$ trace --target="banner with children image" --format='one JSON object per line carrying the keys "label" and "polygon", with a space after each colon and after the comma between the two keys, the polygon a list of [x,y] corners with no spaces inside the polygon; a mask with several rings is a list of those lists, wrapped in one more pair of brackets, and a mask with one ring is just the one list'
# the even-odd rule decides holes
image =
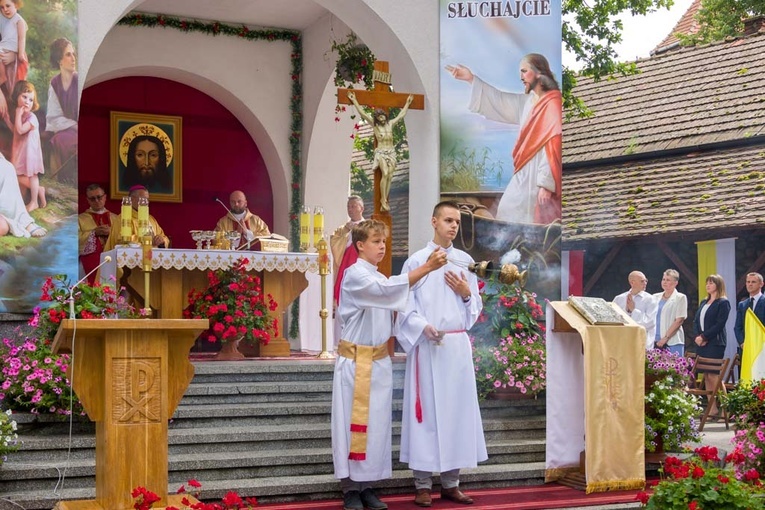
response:
{"label": "banner with children image", "polygon": [[64,274],[74,280],[77,275],[77,252],[74,247],[77,234],[77,157],[78,79],[76,70],[77,22],[77,0],[0,0],[0,115],[4,122],[0,122],[0,313],[29,313],[39,302],[41,285],[48,275]]}
{"label": "banner with children image", "polygon": [[454,244],[470,253],[474,259],[492,261],[497,272],[503,264],[513,263],[528,274],[526,288],[549,300],[560,300],[561,186],[562,172],[561,143],[562,121],[561,78],[561,3],[548,0],[513,2],[450,2],[442,0],[440,14],[441,90],[441,198],[457,201],[462,209],[461,230]]}

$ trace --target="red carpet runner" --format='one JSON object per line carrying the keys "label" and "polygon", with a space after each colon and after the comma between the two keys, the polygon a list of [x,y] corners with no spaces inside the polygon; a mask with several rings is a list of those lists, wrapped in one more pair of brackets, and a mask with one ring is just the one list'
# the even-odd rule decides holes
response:
{"label": "red carpet runner", "polygon": [[[587,495],[583,492],[553,483],[542,486],[528,486],[497,489],[465,490],[476,502],[472,505],[462,505],[447,501],[441,501],[437,490],[433,492],[433,510],[452,510],[456,509],[469,510],[526,510],[559,509],[574,507],[592,506],[635,502],[638,491],[626,491],[599,493]],[[298,510],[305,509],[318,510],[325,509],[338,510],[342,509],[342,502],[338,500],[327,500],[260,505],[257,507],[271,510]],[[422,509],[413,503],[414,493],[409,494],[385,496],[380,499],[389,505],[389,510],[417,510]]]}

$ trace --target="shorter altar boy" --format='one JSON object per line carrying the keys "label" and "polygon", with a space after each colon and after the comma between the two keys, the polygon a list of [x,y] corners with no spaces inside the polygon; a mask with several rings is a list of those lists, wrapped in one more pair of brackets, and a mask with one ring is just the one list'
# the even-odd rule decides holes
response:
{"label": "shorter altar boy", "polygon": [[388,506],[379,500],[372,488],[373,482],[392,476],[391,441],[392,381],[392,366],[386,343],[393,334],[393,312],[406,310],[410,287],[426,275],[446,264],[446,252],[437,247],[423,265],[407,273],[387,278],[376,269],[385,254],[387,233],[387,225],[377,220],[366,220],[353,227],[352,243],[359,256],[358,260],[346,270],[342,283],[340,304],[337,310],[341,332],[333,383],[331,430],[335,475],[340,481],[344,497],[344,510],[385,510]]}

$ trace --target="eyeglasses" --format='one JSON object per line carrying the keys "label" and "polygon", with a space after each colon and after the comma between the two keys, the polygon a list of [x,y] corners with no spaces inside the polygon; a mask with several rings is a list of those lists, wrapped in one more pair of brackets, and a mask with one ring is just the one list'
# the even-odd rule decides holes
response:
{"label": "eyeglasses", "polygon": [[88,202],[89,201],[97,201],[103,199],[105,196],[105,194],[95,196],[89,197],[87,197]]}

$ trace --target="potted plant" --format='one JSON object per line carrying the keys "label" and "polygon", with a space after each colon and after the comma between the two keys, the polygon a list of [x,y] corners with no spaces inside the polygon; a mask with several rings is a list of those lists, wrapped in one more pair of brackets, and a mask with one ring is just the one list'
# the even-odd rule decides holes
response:
{"label": "potted plant", "polygon": [[349,88],[353,88],[353,85],[360,82],[364,82],[366,89],[372,89],[374,85],[373,80],[373,69],[375,60],[375,56],[367,46],[359,43],[356,35],[352,32],[347,36],[346,40],[341,42],[333,41],[330,48],[337,53],[338,57],[335,68],[335,75],[334,82],[336,86],[341,87],[347,84]]}
{"label": "potted plant", "polygon": [[765,473],[765,410],[765,379],[754,381],[740,382],[736,388],[723,397],[723,404],[731,414],[736,432],[733,441],[734,449],[732,454],[738,462],[735,467],[736,475],[740,477],[753,469],[760,473]]}
{"label": "potted plant", "polygon": [[5,407],[17,411],[51,415],[85,414],[72,390],[66,374],[70,359],[69,355],[57,355],[52,353],[51,344],[62,320],[68,317],[73,309],[77,319],[135,318],[139,316],[131,305],[110,285],[81,285],[72,291],[72,285],[64,274],[46,278],[42,287],[41,306],[36,307],[28,324],[34,328],[29,336],[22,335],[12,338],[4,338],[0,347],[0,363],[2,367],[2,375],[0,379],[0,399]]}
{"label": "potted plant", "polygon": [[492,277],[486,283],[480,280],[479,285],[483,302],[483,310],[476,324],[470,331],[473,343],[473,354],[479,398],[503,398],[497,396],[509,390],[524,395],[533,396],[545,389],[546,381],[546,353],[543,326],[538,322],[543,316],[542,307],[536,301],[536,295],[524,289],[516,283],[512,284],[501,283]]}
{"label": "potted plant", "polygon": [[735,389],[722,396],[723,404],[729,412],[734,423],[737,428],[742,429],[748,428],[752,425],[757,425],[761,422],[765,422],[765,379],[752,382],[740,382]]}
{"label": "potted plant", "polygon": [[698,398],[685,392],[686,383],[691,375],[691,361],[666,350],[655,349],[646,352],[645,371],[646,382],[645,397],[645,447],[648,452],[655,452],[663,456],[663,451],[679,451],[685,443],[698,441],[700,437],[698,429],[699,423],[698,417],[701,410],[699,406]]}
{"label": "potted plant", "polygon": [[93,319],[136,318],[140,315],[121,293],[114,286],[97,284],[93,285],[81,284],[73,290],[71,283],[65,275],[48,276],[43,284],[40,300],[42,305],[35,308],[28,324],[35,328],[35,338],[49,346],[60,326],[61,321],[69,316],[73,309],[76,319]]}
{"label": "potted plant", "polygon": [[[661,480],[653,489],[653,493],[641,492],[635,497],[646,509],[665,510],[704,510],[715,509],[738,510],[762,510],[764,501],[761,497],[762,485],[759,474],[754,470],[749,471],[739,478],[729,469],[721,467],[716,447],[707,446],[695,449],[695,456],[683,461],[675,457],[668,457],[660,470]],[[737,464],[737,459],[731,454],[725,458],[726,463]]]}
{"label": "potted plant", "polygon": [[[228,491],[222,498],[220,504],[216,503],[204,503],[197,500],[200,496],[202,484],[195,479],[188,480],[189,490],[186,489],[185,485],[181,485],[177,492],[181,497],[180,507],[170,506],[165,507],[166,510],[251,510],[258,506],[258,502],[256,497],[240,497],[238,493],[234,491]],[[155,493],[145,487],[139,486],[131,490],[131,495],[134,500],[133,508],[136,510],[149,510],[153,508],[155,503],[159,502],[161,498]]]}
{"label": "potted plant", "polygon": [[269,313],[277,309],[277,304],[271,295],[264,296],[260,278],[248,270],[249,260],[242,257],[230,267],[207,272],[208,286],[203,292],[193,289],[188,294],[189,304],[182,314],[186,318],[208,318],[210,322],[210,329],[202,335],[212,342],[220,341],[222,345],[216,359],[240,359],[245,356],[237,350],[240,340],[254,345],[267,344],[274,335],[278,335],[278,320]]}

